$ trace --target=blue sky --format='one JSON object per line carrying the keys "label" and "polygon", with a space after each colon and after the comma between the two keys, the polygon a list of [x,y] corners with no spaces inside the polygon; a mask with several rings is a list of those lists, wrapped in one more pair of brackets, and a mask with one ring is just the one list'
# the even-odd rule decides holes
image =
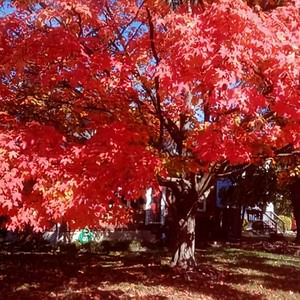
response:
{"label": "blue sky", "polygon": [[4,2],[0,7],[0,18],[2,18],[9,14],[13,13],[15,10],[15,8],[10,5],[10,2],[12,1],[4,1]]}

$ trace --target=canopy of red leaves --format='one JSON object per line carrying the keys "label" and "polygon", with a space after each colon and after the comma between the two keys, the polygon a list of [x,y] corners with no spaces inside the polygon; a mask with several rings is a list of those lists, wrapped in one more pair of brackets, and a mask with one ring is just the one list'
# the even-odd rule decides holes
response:
{"label": "canopy of red leaves", "polygon": [[[86,0],[48,0],[44,1],[22,0],[13,2],[14,7],[0,21],[0,213],[10,215],[10,228],[15,228],[29,222],[38,230],[44,228],[49,220],[64,218],[72,222],[75,226],[98,225],[100,219],[115,223],[128,221],[128,213],[116,196],[121,195],[128,199],[136,198],[144,188],[157,185],[157,177],[198,171],[217,161],[227,161],[233,164],[241,164],[276,155],[277,151],[289,144],[299,149],[300,115],[300,62],[299,58],[300,36],[299,1],[287,1],[286,5],[267,12],[250,8],[243,0],[225,0],[190,9],[184,5],[173,12],[168,5],[156,0],[135,1],[131,0],[106,1]],[[110,199],[115,199],[115,207],[109,210]]]}

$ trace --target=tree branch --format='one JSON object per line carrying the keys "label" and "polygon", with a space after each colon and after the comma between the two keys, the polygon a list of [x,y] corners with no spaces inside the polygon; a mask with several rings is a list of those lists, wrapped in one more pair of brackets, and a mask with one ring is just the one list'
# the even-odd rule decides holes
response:
{"label": "tree branch", "polygon": [[135,31],[131,38],[129,39],[124,47],[124,50],[125,52],[129,44],[135,37],[140,29],[144,24],[142,22]]}
{"label": "tree branch", "polygon": [[153,55],[155,59],[157,65],[159,64],[160,60],[157,53],[154,41],[154,26],[152,20],[151,14],[149,9],[147,7],[146,9],[148,18],[149,26],[150,42]]}
{"label": "tree branch", "polygon": [[[139,7],[135,15],[124,27],[120,32],[118,29],[118,34],[117,38],[110,42],[115,46],[116,46],[115,43],[118,38],[120,40],[123,36],[124,33],[128,28],[137,18],[145,2],[145,0],[144,0]],[[106,5],[107,12],[110,14],[111,18],[112,19],[113,19],[113,15],[108,5]],[[125,51],[125,48],[124,49]]]}
{"label": "tree branch", "polygon": [[78,19],[79,32],[78,35],[79,38],[83,36],[82,20],[80,13],[78,13],[74,8],[73,10],[74,14],[77,15]]}
{"label": "tree branch", "polygon": [[229,172],[218,174],[217,177],[226,177],[228,176],[236,173],[245,171],[246,169],[252,165],[252,163],[250,163],[248,164],[241,169],[233,170]]}
{"label": "tree branch", "polygon": [[[156,96],[156,109],[159,117],[160,123],[160,130],[159,143],[162,144],[163,142],[163,136],[164,122],[164,118],[162,114],[161,107],[161,101],[159,93],[159,78],[157,75],[154,80],[155,84]],[[160,60],[157,53],[154,41],[154,27],[150,11],[147,7],[146,9],[148,18],[149,28],[150,40],[150,44],[153,55],[154,58],[156,62],[156,66],[159,64]]]}
{"label": "tree branch", "polygon": [[164,179],[165,181],[169,182],[173,182],[178,184],[179,183],[183,183],[185,184],[190,188],[192,185],[190,181],[182,178],[172,177],[168,177]]}
{"label": "tree branch", "polygon": [[[44,9],[47,9],[48,7],[48,5],[47,4],[43,2],[39,2],[38,4]],[[53,18],[62,26],[65,27],[65,26],[62,22],[61,20],[60,20],[56,17]]]}

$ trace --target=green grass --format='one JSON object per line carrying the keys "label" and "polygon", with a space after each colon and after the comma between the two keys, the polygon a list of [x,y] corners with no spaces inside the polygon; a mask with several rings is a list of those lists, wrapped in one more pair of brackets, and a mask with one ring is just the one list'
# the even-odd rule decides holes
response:
{"label": "green grass", "polygon": [[[223,274],[223,283],[227,286],[241,292],[245,292],[253,295],[257,295],[257,299],[300,299],[300,258],[292,256],[276,254],[258,251],[249,251],[240,249],[230,248],[228,249],[211,249],[207,251],[200,251],[198,254],[202,268],[211,267],[217,270]],[[239,297],[238,292],[236,297]]]}

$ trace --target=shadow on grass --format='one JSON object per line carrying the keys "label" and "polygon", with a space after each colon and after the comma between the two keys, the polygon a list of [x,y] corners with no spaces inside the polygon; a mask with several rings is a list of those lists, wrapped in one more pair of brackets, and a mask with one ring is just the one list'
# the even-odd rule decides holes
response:
{"label": "shadow on grass", "polygon": [[238,290],[227,284],[220,276],[220,272],[211,265],[201,268],[200,272],[177,273],[166,266],[155,265],[155,259],[149,254],[120,256],[84,255],[79,256],[57,255],[46,254],[42,255],[34,254],[0,256],[0,294],[6,300],[19,299],[29,300],[38,299],[63,299],[67,300],[100,299],[133,299],[152,300],[177,299],[176,293],[189,293],[194,296],[185,299],[201,299],[207,295],[215,299],[235,299],[264,300],[262,295],[254,295],[246,291]]}
{"label": "shadow on grass", "polygon": [[[63,293],[51,293],[48,295],[42,294],[38,292],[33,293],[32,292],[17,292],[12,295],[9,299],[28,300],[26,299],[35,300],[39,300],[43,299],[48,300],[58,299],[73,300],[91,300],[89,299],[98,300],[103,299],[108,300],[106,299],[113,300],[127,300],[133,298],[127,295],[123,291],[119,290],[100,291],[91,289],[87,292],[79,293],[67,291]],[[137,298],[143,300],[167,300],[170,298],[166,297],[157,295],[150,295],[148,296],[144,296]]]}
{"label": "shadow on grass", "polygon": [[242,274],[234,278],[236,282],[241,282],[241,280],[256,281],[261,281],[264,287],[270,289],[296,293],[300,293],[300,268],[295,266],[287,265],[283,265],[284,262],[277,259],[267,258],[255,256],[244,255],[240,255],[237,263],[233,264],[228,264],[228,268],[241,268],[261,272],[265,274],[259,275],[249,275],[245,278]]}
{"label": "shadow on grass", "polygon": [[252,284],[255,282],[260,284],[265,288],[273,290],[279,290],[285,292],[298,293],[300,298],[300,261],[298,258],[279,255],[273,255],[269,253],[264,253],[263,256],[257,256],[255,252],[251,253],[250,251],[232,251],[224,252],[224,248],[212,251],[208,251],[199,258],[203,266],[212,264],[213,265],[219,264],[228,271],[224,278],[224,281],[235,284]]}

